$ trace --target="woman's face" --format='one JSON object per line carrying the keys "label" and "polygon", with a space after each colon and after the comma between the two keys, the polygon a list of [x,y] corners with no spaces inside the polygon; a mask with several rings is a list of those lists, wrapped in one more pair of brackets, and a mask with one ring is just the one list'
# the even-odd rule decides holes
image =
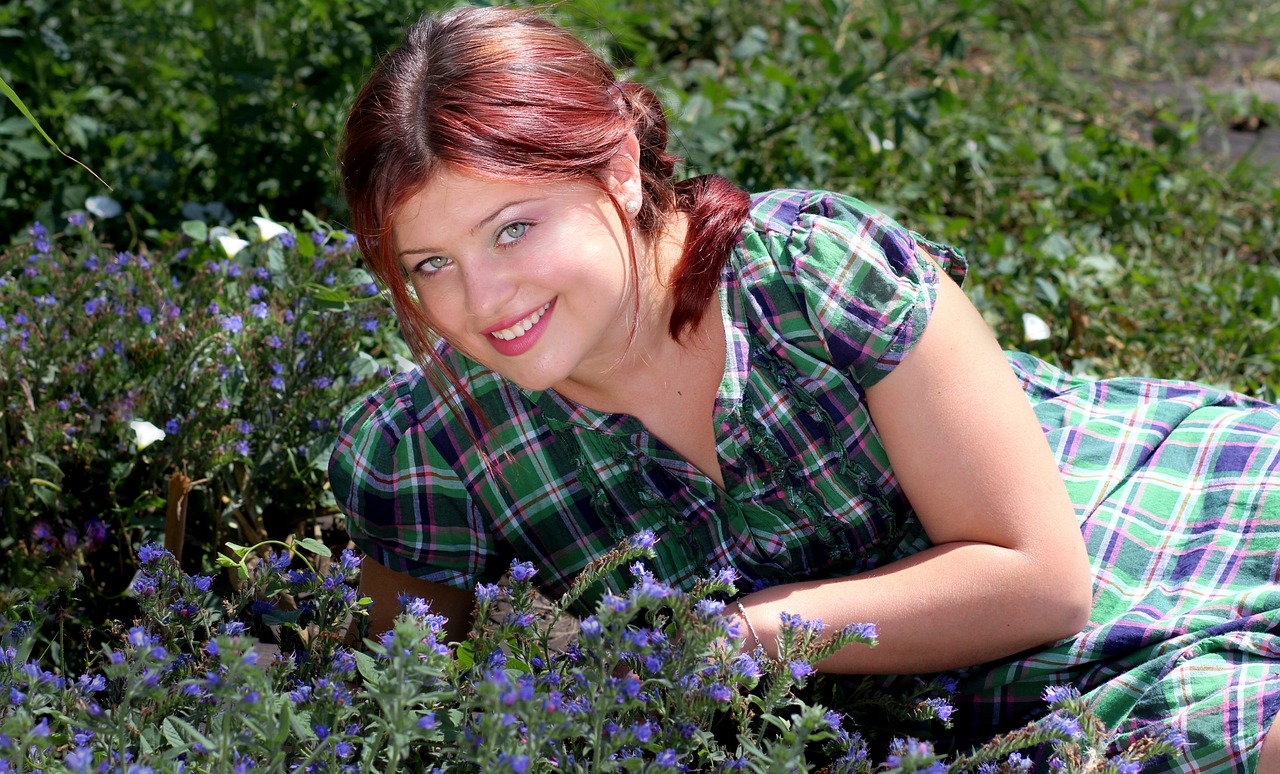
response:
{"label": "woman's face", "polygon": [[398,211],[393,224],[393,237],[399,261],[408,274],[433,328],[458,349],[523,388],[540,391],[574,379],[590,379],[607,373],[627,349],[630,311],[633,307],[626,231],[609,198],[597,187],[575,183],[527,183],[484,180],[447,170],[439,173]]}

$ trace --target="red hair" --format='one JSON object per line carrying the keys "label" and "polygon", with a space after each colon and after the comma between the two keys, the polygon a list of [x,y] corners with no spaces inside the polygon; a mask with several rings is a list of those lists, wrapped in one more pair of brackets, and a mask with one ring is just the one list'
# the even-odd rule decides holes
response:
{"label": "red hair", "polygon": [[[651,243],[677,210],[689,214],[689,233],[670,285],[674,308],[668,331],[675,340],[697,327],[748,212],[749,196],[721,177],[707,176],[672,182],[676,158],[667,153],[667,122],[659,99],[642,84],[617,81],[611,68],[576,37],[533,13],[513,9],[461,7],[438,17],[427,17],[409,28],[400,46],[381,60],[350,110],[339,158],[343,187],[359,246],[371,271],[389,291],[405,337],[420,363],[429,364],[456,389],[458,384],[435,353],[429,318],[414,299],[390,238],[391,223],[398,209],[442,168],[483,178],[513,181],[571,181],[588,183],[604,189],[610,162],[632,132],[639,142],[643,203],[634,217],[639,235]],[[626,222],[620,202],[609,194],[620,217]],[[637,271],[633,244],[630,267],[634,278]]]}

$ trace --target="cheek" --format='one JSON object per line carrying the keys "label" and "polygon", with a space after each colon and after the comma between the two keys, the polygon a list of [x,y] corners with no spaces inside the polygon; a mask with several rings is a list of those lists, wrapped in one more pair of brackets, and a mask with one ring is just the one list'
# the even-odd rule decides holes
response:
{"label": "cheek", "polygon": [[419,288],[419,305],[429,325],[433,331],[449,340],[456,340],[465,330],[466,315],[460,304],[458,294],[445,292],[442,287],[424,292]]}

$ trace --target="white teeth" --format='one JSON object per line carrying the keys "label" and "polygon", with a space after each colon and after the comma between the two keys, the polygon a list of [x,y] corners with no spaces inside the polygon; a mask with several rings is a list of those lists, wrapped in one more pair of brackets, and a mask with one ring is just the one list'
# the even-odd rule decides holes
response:
{"label": "white teeth", "polygon": [[549,302],[526,318],[507,328],[492,333],[493,336],[502,340],[509,341],[521,337],[539,321],[543,315],[550,307],[551,303]]}

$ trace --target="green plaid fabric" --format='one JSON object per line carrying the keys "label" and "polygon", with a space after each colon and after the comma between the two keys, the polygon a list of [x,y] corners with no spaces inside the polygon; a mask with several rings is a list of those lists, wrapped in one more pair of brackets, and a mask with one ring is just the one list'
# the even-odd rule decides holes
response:
{"label": "green plaid fabric", "polygon": [[[966,269],[961,255],[910,232],[855,199],[822,192],[778,191],[758,195],[722,279],[720,297],[727,338],[726,369],[714,413],[723,491],[653,437],[633,417],[596,412],[548,392],[523,391],[441,343],[440,352],[485,416],[476,418],[453,390],[436,390],[419,370],[398,375],[350,412],[330,464],[332,487],[358,546],[392,569],[461,588],[495,580],[515,557],[534,562],[543,592],[559,596],[587,562],[643,528],[659,536],[654,574],[682,588],[717,567],[735,567],[746,588],[861,572],[919,551],[928,540],[897,484],[863,401],[864,390],[893,368],[919,337],[932,309],[940,265],[958,282]],[[1169,763],[1173,771],[1248,771],[1262,731],[1280,706],[1277,561],[1280,549],[1280,409],[1228,393],[1178,381],[1077,379],[1016,352],[1009,357],[1056,451],[1094,559],[1097,603],[1089,626],[1077,637],[1013,659],[964,671],[956,700],[960,730],[983,736],[1044,711],[1038,695],[1049,684],[1072,683],[1096,697],[1103,719],[1133,734],[1177,729],[1191,740],[1191,757]],[[619,590],[630,584],[620,575],[606,582]],[[579,606],[589,610],[602,587]]]}
{"label": "green plaid fabric", "polygon": [[1050,684],[1074,684],[1092,699],[1102,721],[1122,729],[1121,745],[1138,736],[1175,732],[1186,737],[1188,756],[1167,762],[1170,770],[1190,772],[1253,771],[1264,731],[1280,709],[1280,428],[1280,409],[1237,394],[1186,382],[1122,379],[1095,381],[1074,377],[1022,353],[1009,356],[1045,429],[1080,517],[1095,573],[1094,607],[1089,624],[1078,636],[1040,651],[969,671],[961,685],[968,704],[958,715],[974,735],[989,734],[991,725],[1024,720],[1039,712],[1038,693]]}

